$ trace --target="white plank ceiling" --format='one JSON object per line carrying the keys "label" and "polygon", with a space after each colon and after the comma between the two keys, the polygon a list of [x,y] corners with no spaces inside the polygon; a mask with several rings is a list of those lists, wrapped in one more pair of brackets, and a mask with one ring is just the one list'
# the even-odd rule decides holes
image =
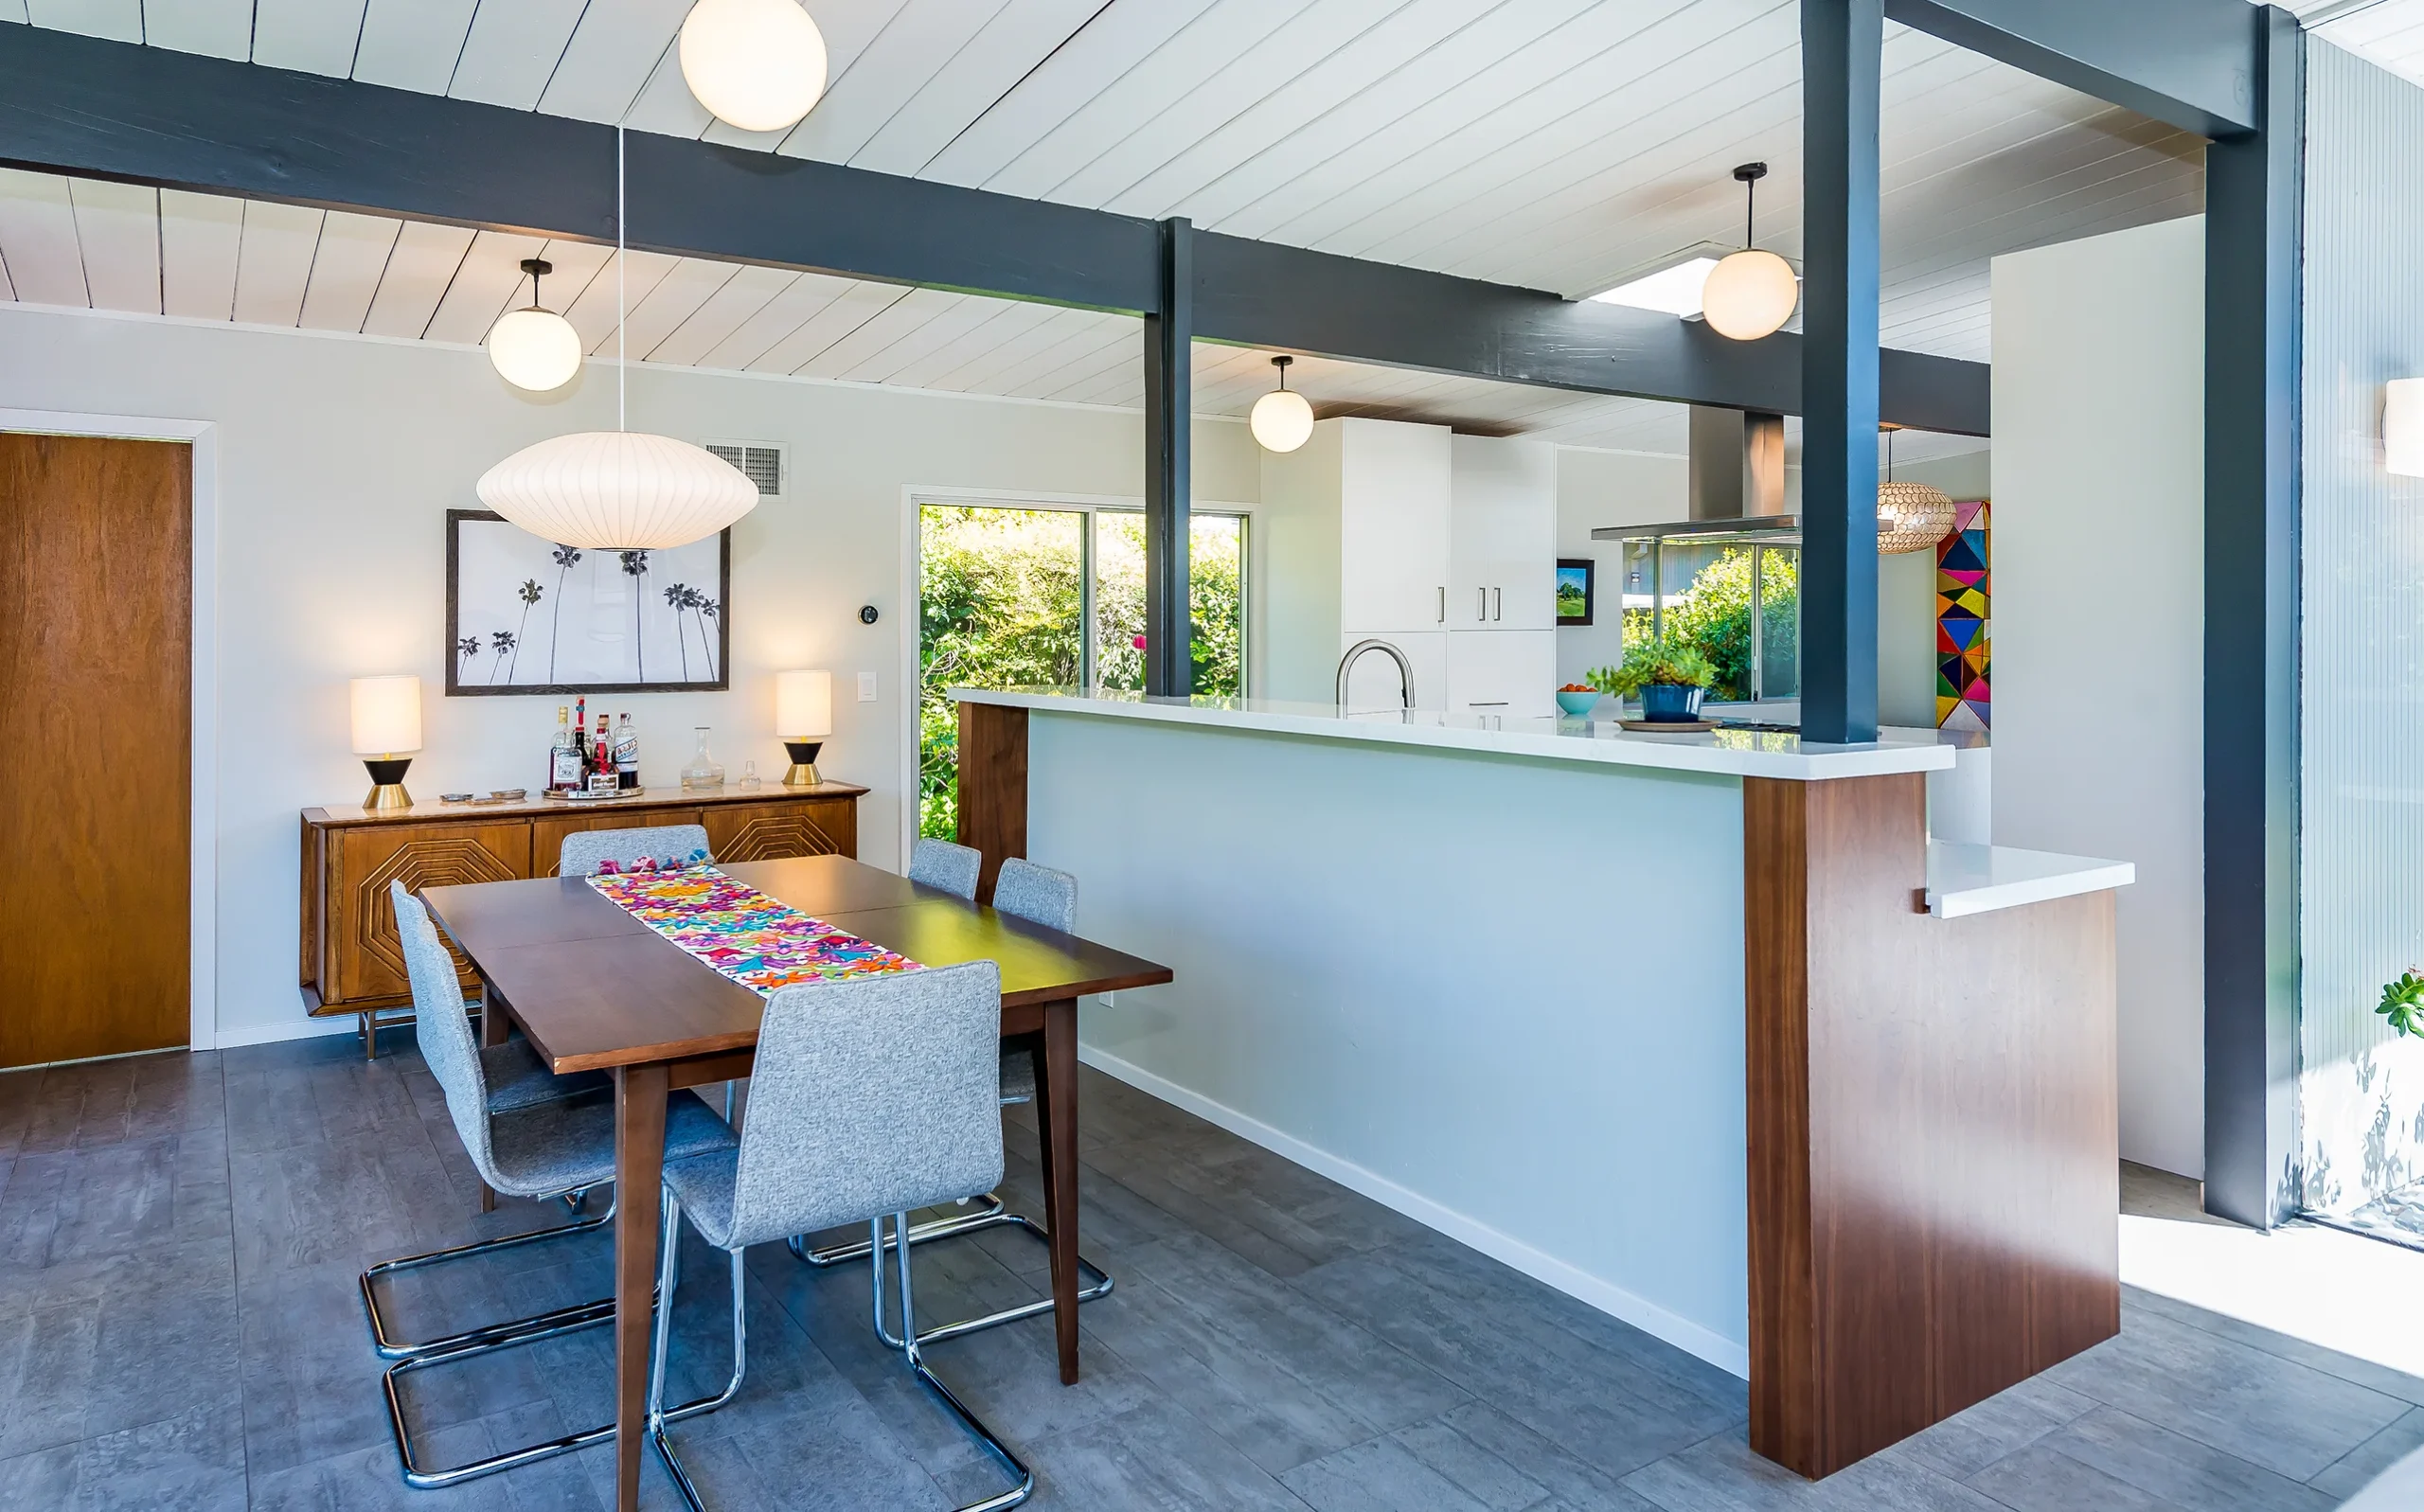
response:
{"label": "white plank ceiling", "polygon": [[2288,6],[2320,37],[2419,83],[2424,83],[2424,0],[2290,0]]}
{"label": "white plank ceiling", "polygon": [[[789,134],[756,138],[712,122],[683,86],[671,45],[689,0],[0,0],[0,18],[790,153],[1138,215],[1185,215],[1208,229],[1581,295],[1741,236],[1734,163],[1764,158],[1758,242],[1796,258],[1800,240],[1797,5],[1783,0],[806,0],[829,40],[832,83],[819,107]],[[612,256],[571,244],[13,173],[0,183],[0,294],[20,300],[472,343],[513,296],[518,258],[543,252],[560,266],[546,292],[597,346],[612,328]],[[1994,254],[2195,212],[2202,202],[2199,140],[1897,27],[1885,44],[1884,340],[1894,346],[1983,361],[1988,350],[1987,262]],[[787,273],[633,255],[627,270],[631,354],[648,361],[1122,405],[1141,402],[1133,321]],[[1629,449],[1680,452],[1683,423],[1672,407],[1307,361],[1295,376],[1323,411],[1405,414]],[[1239,414],[1269,381],[1259,356],[1207,347],[1197,355],[1201,411]]]}

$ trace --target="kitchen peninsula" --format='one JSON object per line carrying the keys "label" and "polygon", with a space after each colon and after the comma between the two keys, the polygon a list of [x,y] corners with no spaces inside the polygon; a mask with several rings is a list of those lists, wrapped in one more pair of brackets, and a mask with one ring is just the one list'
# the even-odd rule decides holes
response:
{"label": "kitchen peninsula", "polygon": [[1025,855],[1084,877],[1087,930],[1175,966],[1177,985],[1085,1007],[1084,1058],[1751,1380],[1753,1447],[1808,1476],[1828,1474],[2118,1331],[2113,899],[2127,864],[1929,842],[1926,777],[1955,760],[1932,731],[1830,748],[1770,731],[1635,736],[1605,723],[1239,701],[960,690],[960,838],[988,856]]}

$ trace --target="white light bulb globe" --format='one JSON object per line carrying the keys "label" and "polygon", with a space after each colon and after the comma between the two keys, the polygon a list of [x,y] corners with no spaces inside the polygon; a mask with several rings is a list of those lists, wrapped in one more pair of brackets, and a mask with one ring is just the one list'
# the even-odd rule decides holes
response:
{"label": "white light bulb globe", "polygon": [[1274,453],[1291,453],[1307,443],[1315,422],[1310,404],[1301,394],[1291,390],[1274,390],[1258,398],[1250,414],[1250,429],[1258,445]]}
{"label": "white light bulb globe", "polygon": [[579,373],[583,355],[581,340],[574,327],[561,315],[536,307],[510,311],[492,327],[486,343],[492,365],[506,381],[526,391],[544,392],[561,387]]}
{"label": "white light bulb globe", "polygon": [[717,117],[746,132],[784,131],[798,121],[816,104],[827,83],[828,55],[824,39],[812,19],[795,0],[697,0],[680,32],[679,55],[682,73],[694,97]]}
{"label": "white light bulb globe", "polygon": [[1738,341],[1758,340],[1780,329],[1791,316],[1798,300],[1798,282],[1789,263],[1777,254],[1748,248],[1724,258],[1709,272],[1702,292],[1702,314],[1708,325],[1721,335]]}

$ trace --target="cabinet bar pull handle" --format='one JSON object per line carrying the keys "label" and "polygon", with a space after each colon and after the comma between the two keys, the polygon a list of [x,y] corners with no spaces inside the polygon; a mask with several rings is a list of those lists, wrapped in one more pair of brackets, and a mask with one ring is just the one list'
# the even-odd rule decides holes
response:
{"label": "cabinet bar pull handle", "polygon": [[1488,591],[1487,587],[1477,588],[1477,622],[1485,622],[1488,617]]}
{"label": "cabinet bar pull handle", "polygon": [[1503,617],[1503,589],[1494,588],[1492,592],[1493,596],[1493,612],[1491,617],[1494,623]]}
{"label": "cabinet bar pull handle", "polygon": [[1445,620],[1445,589],[1443,584],[1437,589],[1438,596],[1438,602],[1437,618],[1438,622],[1444,624]]}

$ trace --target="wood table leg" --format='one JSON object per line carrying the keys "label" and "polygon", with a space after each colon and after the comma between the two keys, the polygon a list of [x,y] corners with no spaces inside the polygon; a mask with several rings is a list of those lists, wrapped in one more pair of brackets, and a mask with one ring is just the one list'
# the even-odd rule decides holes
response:
{"label": "wood table leg", "polygon": [[[481,1012],[479,1016],[481,1047],[489,1047],[504,1043],[508,1037],[509,1027],[507,1014],[499,1010],[500,1000],[492,987],[483,980],[482,985]],[[496,1211],[496,1193],[483,1181],[481,1187],[480,1209],[484,1213]],[[371,1032],[375,1038],[375,1022]]]}
{"label": "wood table leg", "polygon": [[1051,1278],[1060,1376],[1064,1385],[1078,1380],[1078,1226],[1077,1005],[1073,998],[1045,1005],[1042,1052],[1037,1058],[1037,1112],[1041,1133]]}
{"label": "wood table leg", "polygon": [[645,1431],[645,1411],[651,1343],[651,1299],[660,1229],[660,1189],[669,1083],[668,1066],[659,1062],[617,1069],[615,1286],[616,1509],[620,1512],[636,1512]]}

